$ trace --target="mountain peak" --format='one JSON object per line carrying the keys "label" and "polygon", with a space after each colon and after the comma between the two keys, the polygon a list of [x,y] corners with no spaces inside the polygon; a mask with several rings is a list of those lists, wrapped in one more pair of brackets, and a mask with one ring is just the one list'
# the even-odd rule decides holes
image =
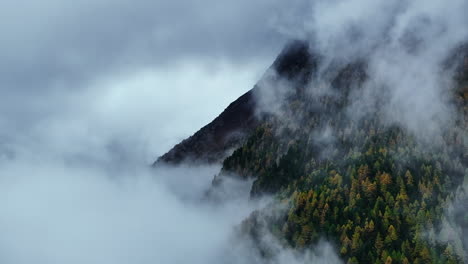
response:
{"label": "mountain peak", "polygon": [[[193,135],[175,146],[168,152],[157,159],[153,166],[163,163],[172,164],[180,164],[181,162],[198,163],[212,163],[221,162],[226,156],[230,150],[233,150],[242,144],[246,138],[259,124],[259,117],[256,112],[256,99],[259,87],[255,84],[254,88],[247,92],[232,103],[217,117],[211,122],[202,128]],[[308,44],[302,41],[292,41],[285,47],[270,68],[275,71],[278,75],[288,79],[305,79],[316,66],[315,58],[310,54]]]}

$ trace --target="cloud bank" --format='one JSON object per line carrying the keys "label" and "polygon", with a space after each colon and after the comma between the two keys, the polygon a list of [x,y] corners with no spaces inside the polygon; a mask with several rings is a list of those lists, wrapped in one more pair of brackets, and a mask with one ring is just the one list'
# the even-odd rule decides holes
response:
{"label": "cloud bank", "polygon": [[[327,55],[329,60],[347,61],[359,56],[370,56],[371,80],[362,93],[356,95],[356,109],[365,116],[376,92],[389,92],[387,111],[389,121],[405,124],[409,129],[437,131],[444,120],[450,120],[451,107],[444,100],[440,88],[445,79],[440,79],[437,65],[449,49],[467,38],[466,2],[461,0],[437,1],[296,1],[284,3],[277,1],[184,1],[66,1],[50,0],[39,2],[22,0],[1,2],[0,12],[3,22],[0,26],[0,91],[0,234],[0,263],[217,263],[224,261],[235,263],[261,263],[263,259],[243,246],[233,256],[225,253],[231,244],[232,229],[257,206],[237,197],[220,205],[199,201],[218,168],[169,168],[156,172],[147,170],[147,166],[159,155],[209,121],[239,95],[251,88],[288,38],[307,39],[313,48]],[[305,256],[297,256],[281,247],[278,263],[300,263],[307,261],[334,263],[338,261],[329,245],[324,245],[322,254],[313,251]],[[252,258],[237,259],[244,255]]]}
{"label": "cloud bank", "polygon": [[149,169],[149,164],[173,145],[210,121],[232,101],[252,87],[285,42],[285,37],[273,29],[275,13],[284,6],[280,1],[205,1],[201,3],[190,1],[63,1],[49,0],[40,2],[22,0],[1,2],[0,10],[3,22],[0,26],[0,92],[0,216],[0,262],[8,264],[99,263],[252,263],[265,261],[249,248],[239,249],[235,255],[227,254],[233,243],[234,228],[260,204],[246,199],[250,182],[229,182],[224,190],[230,199],[215,203],[204,200],[204,195],[219,167],[188,167]]}
{"label": "cloud bank", "polygon": [[[308,88],[312,98],[331,95],[335,92],[326,76],[349,64],[364,61],[367,78],[360,89],[354,89],[348,100],[353,103],[346,110],[350,119],[366,119],[379,108],[385,122],[390,125],[397,124],[421,138],[433,140],[442,134],[444,127],[453,126],[457,116],[454,106],[450,102],[450,89],[455,85],[452,83],[453,71],[444,64],[459,46],[468,41],[468,20],[464,11],[468,9],[468,3],[462,0],[400,1],[339,0],[327,1],[296,1],[296,8],[291,8],[294,15],[286,16],[279,24],[280,31],[292,38],[301,39],[307,42],[319,62],[317,78],[313,78]],[[271,93],[279,89],[267,82],[260,96],[267,102],[275,101],[280,102],[284,101],[285,93]],[[278,110],[266,104],[266,112],[273,112],[282,115]],[[283,84],[282,90],[292,90],[291,85]],[[272,79],[269,75],[264,79]]]}

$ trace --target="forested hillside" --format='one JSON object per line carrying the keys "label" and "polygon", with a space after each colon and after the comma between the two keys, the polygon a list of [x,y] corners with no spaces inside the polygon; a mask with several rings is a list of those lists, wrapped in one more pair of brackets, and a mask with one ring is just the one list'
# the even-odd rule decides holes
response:
{"label": "forested hillside", "polygon": [[[268,115],[246,142],[224,161],[222,172],[215,179],[214,184],[233,175],[255,179],[251,191],[252,198],[264,194],[273,194],[276,200],[289,208],[286,213],[272,218],[270,208],[255,213],[243,223],[243,230],[255,237],[259,230],[266,228],[287,246],[300,250],[309,248],[324,239],[333,243],[342,258],[349,263],[462,263],[467,260],[468,214],[468,199],[466,195],[468,182],[468,58],[466,49],[460,48],[446,65],[441,65],[441,74],[447,72],[454,81],[446,89],[448,104],[453,107],[451,121],[432,132],[423,131],[419,134],[401,124],[388,121],[386,110],[386,97],[382,96],[372,104],[371,110],[355,116],[356,105],[356,94],[367,80],[368,65],[364,60],[326,69],[318,75],[316,69],[321,57],[308,54],[305,60],[317,62],[296,68],[289,66],[289,74],[280,73],[273,76],[271,82],[285,81],[290,91],[283,96],[278,109]],[[315,92],[325,83],[329,85],[331,92]],[[263,248],[265,256],[275,253]]]}
{"label": "forested hillside", "polygon": [[[241,224],[242,234],[249,236],[266,260],[276,253],[261,242],[260,237],[266,232],[272,234],[286,247],[300,252],[312,248],[323,240],[331,243],[345,263],[466,263],[468,257],[468,45],[460,45],[434,67],[424,65],[400,78],[398,71],[405,75],[414,68],[398,64],[384,69],[379,78],[390,76],[395,86],[402,85],[408,97],[390,93],[399,88],[382,85],[376,77],[375,68],[379,66],[380,58],[373,58],[374,54],[342,61],[328,58],[317,52],[306,43],[297,41],[287,46],[254,89],[229,106],[218,118],[162,157],[158,162],[178,163],[182,161],[211,162],[222,160],[222,171],[213,179],[213,189],[230,177],[253,180],[250,195],[252,199],[266,195],[275,197],[272,205],[255,212]],[[223,160],[221,154],[234,147],[234,151]],[[434,97],[426,96],[431,90],[441,92]],[[401,63],[411,62],[411,57],[405,56]],[[416,85],[434,85],[426,90]]]}

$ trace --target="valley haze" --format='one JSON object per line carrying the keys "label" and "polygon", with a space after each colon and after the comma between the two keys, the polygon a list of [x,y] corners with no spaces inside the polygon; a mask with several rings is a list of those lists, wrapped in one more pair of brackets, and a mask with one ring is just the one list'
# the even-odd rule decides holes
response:
{"label": "valley haze", "polygon": [[[398,185],[383,195],[388,208],[412,199],[425,208],[425,194],[432,186],[436,199],[444,200],[443,209],[428,209],[429,224],[417,223],[418,231],[402,229],[398,236],[414,231],[413,241],[397,250],[408,253],[413,246],[423,252],[429,246],[444,253],[444,260],[468,261],[466,206],[468,190],[466,100],[468,96],[468,2],[464,0],[291,0],[220,1],[116,0],[44,0],[7,0],[0,3],[0,169],[0,264],[75,264],[218,263],[249,264],[355,263],[364,238],[345,234],[368,232],[369,240],[377,236],[363,212],[362,229],[340,226],[325,230],[329,199],[312,202],[314,193],[338,193],[352,184],[354,173],[339,171],[339,161],[372,159],[360,147],[342,139],[349,135],[364,140],[363,146],[391,139],[394,132],[403,143],[396,151],[406,151],[408,158],[395,158],[394,169],[406,166],[420,179],[413,193],[403,185],[410,181],[406,174],[392,176],[390,182]],[[355,163],[361,185],[353,190],[371,195],[381,191],[385,173],[369,168],[369,172],[362,172]],[[390,220],[392,228],[385,228],[385,247],[396,247],[398,240],[392,236],[398,221],[391,222],[390,209],[383,207],[380,218]],[[389,263],[404,263],[404,257],[395,250],[366,257]],[[328,192],[307,181],[306,177],[319,176],[322,166],[330,169],[322,186],[339,186]],[[308,174],[290,180],[303,151],[314,158],[304,166]],[[417,172],[433,170],[440,190]],[[320,204],[320,216],[301,212],[307,205]],[[320,219],[321,236],[312,235],[318,222],[304,225],[306,217]],[[412,154],[425,166],[411,167]],[[368,150],[387,157],[387,149]],[[338,238],[330,235],[340,228],[346,229]],[[414,253],[405,260],[425,258]],[[315,120],[319,125],[311,126],[303,121]]]}

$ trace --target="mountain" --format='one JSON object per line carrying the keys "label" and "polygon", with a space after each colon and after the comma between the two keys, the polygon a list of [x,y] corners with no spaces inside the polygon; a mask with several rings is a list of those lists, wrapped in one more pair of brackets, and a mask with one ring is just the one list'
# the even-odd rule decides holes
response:
{"label": "mountain", "polygon": [[[213,182],[213,188],[231,177],[253,180],[250,196],[272,195],[279,206],[270,206],[255,212],[240,225],[244,234],[252,239],[263,257],[272,259],[276,253],[260,237],[266,232],[270,233],[286,247],[301,251],[314,246],[324,239],[330,242],[346,263],[464,263],[468,258],[468,45],[460,46],[437,65],[436,69],[422,65],[415,72],[434,80],[432,90],[425,90],[412,85],[428,84],[417,75],[401,76],[393,72],[404,74],[415,69],[407,65],[399,64],[382,69],[381,75],[376,74],[375,54],[344,60],[331,59],[302,42],[294,42],[285,49],[255,88],[229,106],[218,118],[155,162],[178,163],[187,159],[200,162],[222,161],[222,169]],[[384,76],[390,78],[395,90],[379,82]],[[441,91],[440,98],[424,94]]]}
{"label": "mountain", "polygon": [[[164,163],[171,164],[179,164],[183,162],[200,163],[214,163],[222,161],[228,152],[240,146],[245,141],[246,137],[252,133],[264,117],[262,114],[256,112],[256,98],[260,89],[257,85],[232,103],[216,118],[211,122],[191,136],[175,146],[168,152],[160,157],[155,161],[154,166]],[[290,43],[280,54],[271,67],[271,69],[279,75],[289,79],[298,78],[299,74],[304,74],[304,70],[312,67],[312,61],[306,44],[299,41],[295,41]]]}
{"label": "mountain", "polygon": [[217,118],[194,134],[194,135],[178,144],[167,153],[160,157],[154,164],[155,166],[161,163],[178,164],[182,162],[205,163],[213,163],[221,161],[225,155],[229,150],[237,147],[242,143],[246,136],[251,133],[254,128],[260,123],[255,115],[254,89],[246,93],[228,106]]}

